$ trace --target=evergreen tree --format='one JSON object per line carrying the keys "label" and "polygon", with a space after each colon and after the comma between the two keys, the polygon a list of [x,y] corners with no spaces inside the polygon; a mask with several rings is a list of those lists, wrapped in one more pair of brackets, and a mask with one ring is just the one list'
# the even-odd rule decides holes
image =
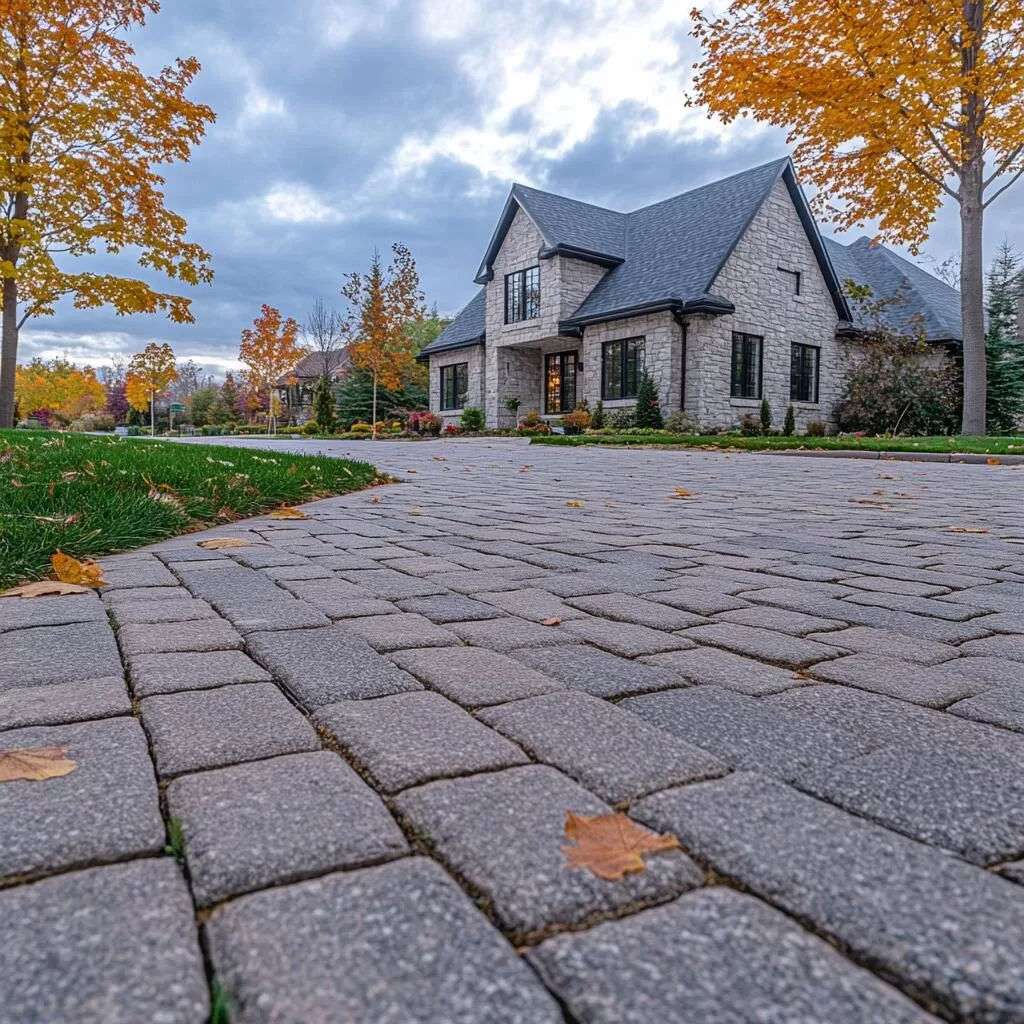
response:
{"label": "evergreen tree", "polygon": [[237,409],[239,397],[239,393],[234,374],[232,371],[228,371],[225,376],[225,380],[221,388],[221,400],[228,414],[226,419],[233,419],[237,414]]}
{"label": "evergreen tree", "polygon": [[314,392],[312,406],[313,418],[322,432],[329,433],[335,429],[337,420],[335,406],[335,400],[330,377],[325,374],[318,379]]}
{"label": "evergreen tree", "polygon": [[[370,423],[374,407],[374,392],[372,371],[358,370],[345,377],[335,390],[336,405],[339,420],[346,428],[356,421]],[[428,395],[425,388],[413,380],[407,379],[399,389],[394,391],[378,387],[377,391],[376,410],[379,420],[386,420],[429,407]]]}
{"label": "evergreen tree", "polygon": [[657,392],[652,377],[644,371],[641,376],[637,389],[636,404],[636,425],[640,428],[662,429],[664,425]]}
{"label": "evergreen tree", "polygon": [[985,342],[987,367],[986,425],[989,434],[1004,435],[1019,430],[1024,411],[1024,344],[1018,338],[1018,292],[1022,287],[1021,256],[1004,240],[987,275],[987,304],[988,323]]}

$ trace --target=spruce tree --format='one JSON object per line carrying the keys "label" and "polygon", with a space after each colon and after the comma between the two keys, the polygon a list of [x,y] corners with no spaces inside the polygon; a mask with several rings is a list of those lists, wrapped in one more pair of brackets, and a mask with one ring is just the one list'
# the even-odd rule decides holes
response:
{"label": "spruce tree", "polygon": [[337,422],[334,397],[330,377],[323,374],[317,381],[314,392],[312,407],[313,417],[321,432],[330,433],[335,429]]}
{"label": "spruce tree", "polygon": [[1024,286],[1020,255],[1004,240],[987,275],[987,305],[988,322],[985,341],[987,368],[986,424],[988,434],[1003,435],[1019,430],[1024,411],[1024,345],[1018,337],[1018,293]]}
{"label": "spruce tree", "polygon": [[662,429],[664,425],[656,389],[653,380],[645,371],[641,376],[637,389],[635,414],[637,427],[644,428]]}

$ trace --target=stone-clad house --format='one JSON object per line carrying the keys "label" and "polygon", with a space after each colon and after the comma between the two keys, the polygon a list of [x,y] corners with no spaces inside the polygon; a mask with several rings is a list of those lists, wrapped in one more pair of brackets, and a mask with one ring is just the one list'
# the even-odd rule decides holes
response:
{"label": "stone-clad house", "polygon": [[681,409],[702,426],[730,427],[767,397],[777,422],[792,403],[799,428],[814,420],[832,421],[843,386],[842,348],[856,338],[856,324],[842,286],[847,277],[869,285],[878,298],[900,292],[905,301],[897,318],[922,315],[929,341],[960,341],[959,293],[891,251],[864,238],[846,246],[821,236],[787,157],[626,214],[514,184],[475,278],[481,289],[448,328],[419,355],[430,364],[430,408],[453,422],[467,405],[484,409],[488,427],[515,426],[504,400],[517,396],[521,413],[534,408],[547,417],[561,416],[585,397],[592,409],[599,398],[607,411],[633,406],[641,370],[653,376],[665,414]]}

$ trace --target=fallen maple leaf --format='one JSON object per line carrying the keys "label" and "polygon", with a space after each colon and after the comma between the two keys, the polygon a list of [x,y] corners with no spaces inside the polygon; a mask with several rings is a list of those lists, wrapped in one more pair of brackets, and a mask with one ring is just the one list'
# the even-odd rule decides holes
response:
{"label": "fallen maple leaf", "polygon": [[685,498],[692,497],[691,492],[681,486],[677,486],[674,493],[668,497],[675,498]]}
{"label": "fallen maple leaf", "polygon": [[969,534],[986,534],[989,532],[988,528],[957,526],[953,526],[949,528],[949,532]]}
{"label": "fallen maple leaf", "polygon": [[539,624],[547,626],[557,626],[562,623],[562,619],[556,616],[552,616],[541,620]]}
{"label": "fallen maple leaf", "polygon": [[519,468],[518,471],[520,473],[529,472],[532,468],[532,464],[527,464]]}
{"label": "fallen maple leaf", "polygon": [[108,584],[102,577],[103,570],[97,562],[88,559],[79,561],[65,554],[59,550],[51,557],[51,563],[57,580],[64,583],[75,584],[97,589]]}
{"label": "fallen maple leaf", "polygon": [[408,515],[414,515],[418,516],[423,514],[421,509],[418,507],[413,507],[408,510]]}
{"label": "fallen maple leaf", "polygon": [[61,596],[85,593],[92,593],[92,588],[80,585],[65,583],[53,580],[44,580],[20,585],[0,593],[0,598],[9,597],[19,597],[25,599],[49,596]]}
{"label": "fallen maple leaf", "polygon": [[382,502],[380,496],[373,496],[369,499],[371,503],[378,504]]}
{"label": "fallen maple leaf", "polygon": [[312,518],[299,509],[292,507],[282,507],[273,510],[270,514],[270,519],[285,520],[303,520]]}
{"label": "fallen maple leaf", "polygon": [[431,456],[434,461],[442,462],[447,461],[446,457],[441,456],[437,455]]}
{"label": "fallen maple leaf", "polygon": [[250,545],[247,540],[240,538],[214,538],[199,542],[198,546],[208,550],[216,550],[220,549],[244,547]]}
{"label": "fallen maple leaf", "polygon": [[66,775],[74,771],[78,764],[66,756],[67,745],[44,747],[12,749],[0,752],[0,783],[19,780],[32,781],[40,781]]}
{"label": "fallen maple leaf", "polygon": [[579,501],[566,501],[566,507],[570,507],[575,508],[582,507],[583,502]]}
{"label": "fallen maple leaf", "polygon": [[677,836],[654,833],[637,824],[623,813],[613,813],[590,817],[567,811],[564,836],[576,845],[562,847],[570,868],[586,868],[599,877],[608,880],[618,880],[628,873],[642,872],[646,869],[641,855],[680,848]]}
{"label": "fallen maple leaf", "polygon": [[1001,465],[1001,460],[993,457],[986,460],[986,464],[990,466],[997,466]]}

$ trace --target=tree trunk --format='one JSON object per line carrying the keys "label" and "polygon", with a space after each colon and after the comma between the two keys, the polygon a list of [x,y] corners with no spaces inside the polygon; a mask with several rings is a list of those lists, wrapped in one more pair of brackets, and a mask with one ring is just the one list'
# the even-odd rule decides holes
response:
{"label": "tree trunk", "polygon": [[155,437],[155,391],[151,391],[151,436]]}
{"label": "tree trunk", "polygon": [[[963,117],[962,171],[960,175],[959,194],[961,233],[961,258],[960,281],[963,349],[963,407],[961,432],[965,435],[983,435],[986,431],[986,374],[984,308],[983,229],[984,160],[983,108],[976,93],[968,86],[961,93],[961,110]],[[962,9],[966,43],[961,50],[962,72],[967,79],[976,69],[984,20],[984,0],[965,0]]]}
{"label": "tree trunk", "polygon": [[14,426],[15,382],[19,331],[17,321],[17,279],[4,277],[2,291],[2,343],[0,343],[0,428],[10,428]]}
{"label": "tree trunk", "polygon": [[372,430],[371,439],[376,439],[377,435],[377,390],[378,380],[376,370],[373,374],[372,412]]}

